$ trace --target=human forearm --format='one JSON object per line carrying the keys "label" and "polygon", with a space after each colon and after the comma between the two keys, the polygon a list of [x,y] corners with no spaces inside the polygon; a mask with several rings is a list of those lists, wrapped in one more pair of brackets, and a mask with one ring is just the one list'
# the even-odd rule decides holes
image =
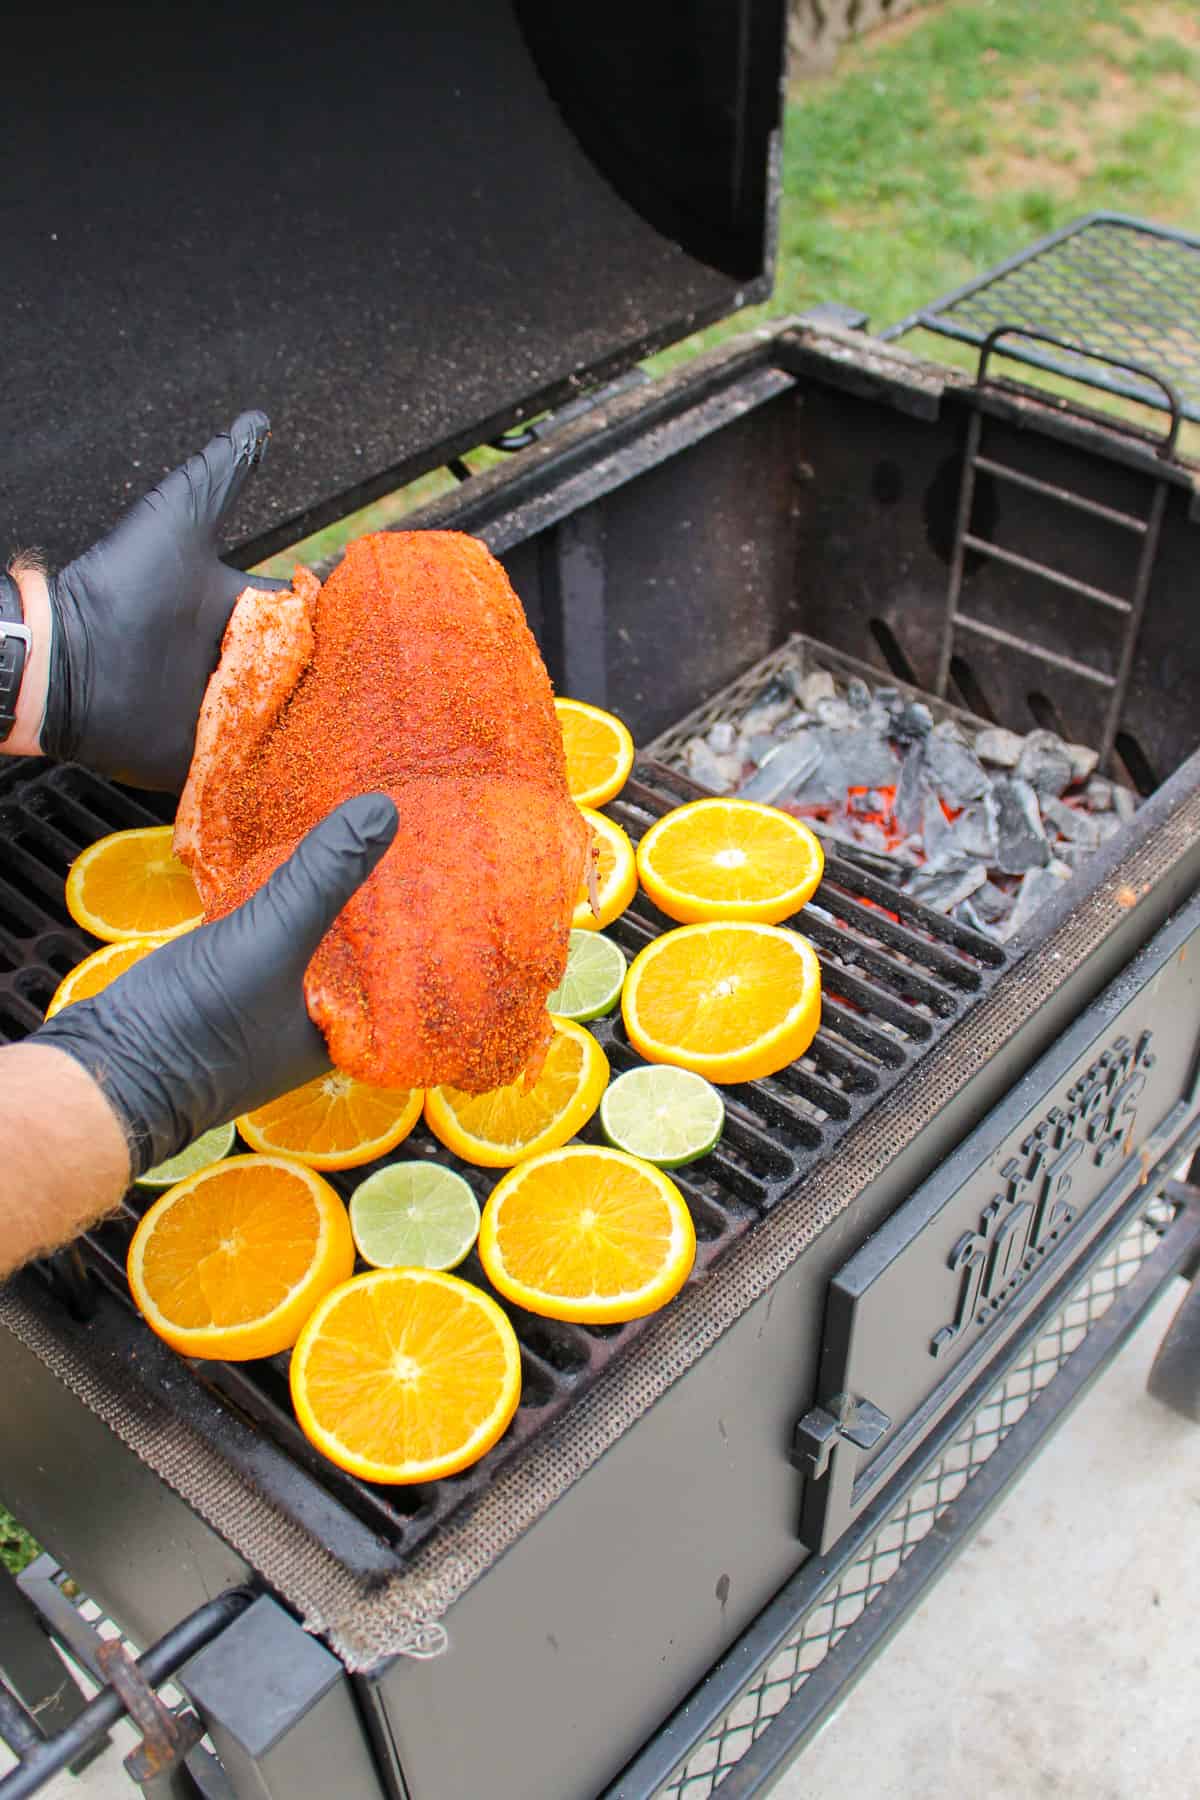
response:
{"label": "human forearm", "polygon": [[49,672],[51,617],[45,577],[39,569],[18,562],[10,572],[20,592],[26,625],[31,633],[31,644],[24,671],[17,703],[16,721],[11,732],[0,747],[0,753],[15,755],[41,755],[40,735],[45,711]]}
{"label": "human forearm", "polygon": [[129,1182],[129,1155],[123,1130],[97,1083],[76,1060],[53,1047],[30,1043],[0,1049],[0,1090],[6,1103],[0,1116],[0,1278],[36,1255],[63,1245],[118,1204]]}

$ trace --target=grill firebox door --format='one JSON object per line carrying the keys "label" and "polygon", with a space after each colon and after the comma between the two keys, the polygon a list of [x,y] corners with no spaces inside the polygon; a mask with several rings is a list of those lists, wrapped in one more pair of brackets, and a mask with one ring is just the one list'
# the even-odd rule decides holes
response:
{"label": "grill firebox door", "polygon": [[1052,1296],[1097,1241],[1158,1190],[1200,1134],[1200,898],[1169,921],[1129,968],[1105,990],[948,1159],[832,1279],[827,1302],[817,1403],[797,1424],[791,1457],[805,1478],[799,1535],[812,1553],[823,1553],[922,1444],[957,1400],[987,1374],[993,1357]]}

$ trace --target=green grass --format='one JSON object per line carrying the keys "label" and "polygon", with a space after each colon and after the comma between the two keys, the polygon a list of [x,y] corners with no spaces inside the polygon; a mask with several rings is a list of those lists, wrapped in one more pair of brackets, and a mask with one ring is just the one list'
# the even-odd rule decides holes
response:
{"label": "green grass", "polygon": [[[845,50],[831,75],[794,82],[787,108],[777,274],[772,299],[651,358],[650,370],[664,370],[748,326],[832,299],[866,311],[878,331],[1091,209],[1125,211],[1186,227],[1200,227],[1200,21],[1190,0],[1146,7],[1143,0],[944,0]],[[328,554],[354,535],[393,522],[431,494],[426,484],[389,497],[273,562],[273,572],[288,572],[295,556]],[[938,338],[911,345],[958,366],[974,367],[976,353]]]}
{"label": "green grass", "polygon": [[0,1505],[0,1561],[14,1574],[20,1573],[40,1552],[40,1544]]}

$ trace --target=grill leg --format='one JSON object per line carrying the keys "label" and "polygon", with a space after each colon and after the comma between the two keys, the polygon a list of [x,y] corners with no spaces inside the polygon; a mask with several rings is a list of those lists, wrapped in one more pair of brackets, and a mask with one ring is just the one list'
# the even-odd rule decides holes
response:
{"label": "grill leg", "polygon": [[[8,1688],[32,1718],[41,1735],[50,1736],[75,1719],[84,1708],[85,1700],[68,1668],[55,1652],[39,1622],[37,1611],[8,1570],[0,1564],[0,1667]],[[72,1766],[76,1773],[105,1748],[107,1739]]]}
{"label": "grill leg", "polygon": [[1152,1396],[1191,1421],[1200,1424],[1200,1276],[1196,1276],[1163,1340],[1150,1372],[1147,1385]]}
{"label": "grill leg", "polygon": [[269,1596],[261,1596],[213,1642],[183,1666],[176,1679],[204,1720],[237,1800],[372,1800],[389,1796],[364,1733],[348,1677],[341,1663]]}

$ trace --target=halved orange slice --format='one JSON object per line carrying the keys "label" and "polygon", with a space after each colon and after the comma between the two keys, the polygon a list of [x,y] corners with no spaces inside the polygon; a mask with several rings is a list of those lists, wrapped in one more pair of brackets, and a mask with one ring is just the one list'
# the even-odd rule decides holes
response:
{"label": "halved orange slice", "polygon": [[474,1097],[448,1085],[429,1090],[425,1097],[425,1121],[445,1146],[468,1162],[489,1167],[508,1167],[532,1155],[567,1142],[595,1112],[608,1081],[609,1067],[604,1051],[590,1032],[570,1019],[553,1018],[553,1035],[539,1078],[526,1089],[521,1076],[508,1086]]}
{"label": "halved orange slice", "polygon": [[690,1213],[675,1183],[660,1169],[618,1150],[581,1145],[558,1149],[518,1165],[498,1183],[484,1208],[478,1251],[489,1278],[502,1295],[529,1311],[549,1317],[595,1324],[621,1322],[655,1312],[680,1290],[694,1264],[696,1240]]}
{"label": "halved orange slice", "polygon": [[64,1007],[78,1001],[91,998],[103,991],[116,977],[142,959],[166,940],[160,937],[131,938],[122,942],[106,944],[86,957],[72,969],[59,985],[47,1006],[45,1017],[49,1019]]}
{"label": "halved orange slice", "polygon": [[135,1231],[126,1263],[132,1296],[152,1329],[182,1355],[199,1358],[238,1359],[267,1357],[291,1347],[318,1300],[352,1273],[355,1251],[346,1208],[336,1192],[319,1174],[292,1159],[252,1155],[227,1158],[178,1183],[151,1206]]}
{"label": "halved orange slice", "polygon": [[640,952],[630,968],[622,994],[622,1012],[631,1044],[648,1060],[691,1069],[717,1084],[754,1080],[776,1072],[804,1053],[815,1035],[820,1021],[820,971],[817,956],[805,937],[781,927],[744,921],[722,921],[685,925],[665,933]]}
{"label": "halved orange slice", "polygon": [[490,1295],[452,1275],[420,1268],[377,1270],[351,1279],[324,1298],[308,1319],[291,1359],[290,1384],[297,1420],[312,1443],[336,1465],[365,1480],[389,1484],[428,1482],[456,1473],[484,1455],[503,1434],[520,1400],[520,1352],[512,1325]]}
{"label": "halved orange slice", "polygon": [[582,806],[581,813],[591,827],[598,911],[593,911],[587,881],[581,887],[571,924],[574,929],[600,930],[612,923],[629,905],[637,891],[637,865],[633,845],[624,829],[601,813]]}
{"label": "halved orange slice", "polygon": [[406,1138],[422,1114],[423,1090],[391,1090],[360,1082],[338,1070],[333,1070],[236,1120],[237,1128],[244,1140],[256,1151],[289,1155],[316,1169],[334,1171],[357,1166],[388,1153]]}
{"label": "halved orange slice", "polygon": [[774,807],[739,799],[709,798],[682,805],[654,823],[637,848],[638,873],[646,893],[666,916],[685,923],[714,919],[743,919],[776,924],[790,917],[812,897],[824,870],[824,855],[819,841],[807,824]]}
{"label": "halved orange slice", "polygon": [[66,878],[66,904],[75,921],[96,937],[108,942],[122,942],[149,936],[167,938],[180,935],[202,922],[203,907],[191,875],[172,851],[173,827],[168,825],[117,832],[93,843],[72,863]]}
{"label": "halved orange slice", "polygon": [[562,731],[570,794],[579,806],[599,807],[615,797],[625,783],[632,767],[635,752],[632,737],[623,723],[612,714],[592,705],[574,700],[558,698],[554,704]]}

